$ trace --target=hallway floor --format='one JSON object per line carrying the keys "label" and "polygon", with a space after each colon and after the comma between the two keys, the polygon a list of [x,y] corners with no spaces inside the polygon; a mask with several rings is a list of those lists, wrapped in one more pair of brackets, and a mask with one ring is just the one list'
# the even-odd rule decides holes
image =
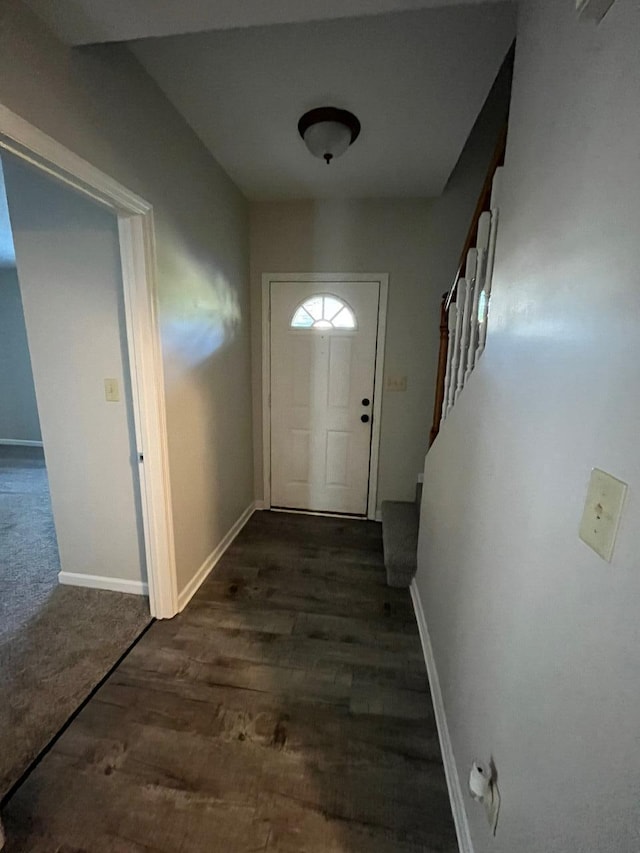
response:
{"label": "hallway floor", "polygon": [[41,448],[4,446],[0,448],[0,798],[3,797],[150,621],[148,600],[144,597],[113,592],[58,585],[60,565],[44,458]]}
{"label": "hallway floor", "polygon": [[49,853],[57,850],[128,853],[143,851],[230,853],[255,851],[291,853],[455,853],[457,846],[420,644],[408,591],[386,588],[379,524],[267,512],[256,513],[185,611],[173,620],[154,623],[9,801],[3,814],[10,852]]}

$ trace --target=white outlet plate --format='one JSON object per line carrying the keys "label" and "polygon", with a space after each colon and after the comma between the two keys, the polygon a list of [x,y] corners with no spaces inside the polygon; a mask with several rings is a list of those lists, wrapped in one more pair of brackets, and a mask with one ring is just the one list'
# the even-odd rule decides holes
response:
{"label": "white outlet plate", "polygon": [[592,470],[579,532],[580,538],[605,560],[611,562],[614,546],[628,484],[599,469],[595,468]]}
{"label": "white outlet plate", "polygon": [[391,391],[396,391],[403,392],[407,390],[407,376],[388,376],[386,380],[386,390]]}

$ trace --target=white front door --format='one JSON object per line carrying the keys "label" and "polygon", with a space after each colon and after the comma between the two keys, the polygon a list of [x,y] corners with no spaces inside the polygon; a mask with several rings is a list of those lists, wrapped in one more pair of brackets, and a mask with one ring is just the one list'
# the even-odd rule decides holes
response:
{"label": "white front door", "polygon": [[277,507],[361,515],[366,515],[368,498],[378,317],[380,294],[380,282],[272,282],[270,286],[271,408],[271,505]]}

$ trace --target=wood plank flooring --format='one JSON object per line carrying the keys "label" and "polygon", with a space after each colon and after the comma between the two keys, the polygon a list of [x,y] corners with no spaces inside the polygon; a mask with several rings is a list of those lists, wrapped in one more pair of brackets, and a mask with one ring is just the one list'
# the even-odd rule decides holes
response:
{"label": "wood plank flooring", "polygon": [[4,812],[8,853],[138,853],[145,850],[166,853],[276,853],[455,853],[457,846],[420,644],[408,591],[386,588],[379,524],[279,513],[256,513],[186,610],[173,620],[155,623],[73,722],[9,802]]}

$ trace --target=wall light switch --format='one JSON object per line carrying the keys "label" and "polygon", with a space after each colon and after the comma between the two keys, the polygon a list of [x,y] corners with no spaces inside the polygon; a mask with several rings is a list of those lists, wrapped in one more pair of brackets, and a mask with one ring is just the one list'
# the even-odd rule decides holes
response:
{"label": "wall light switch", "polygon": [[611,561],[615,542],[627,488],[627,484],[599,469],[592,469],[586,500],[579,532],[580,538],[605,560]]}
{"label": "wall light switch", "polygon": [[386,390],[391,391],[398,391],[403,392],[407,390],[407,376],[387,376],[386,383]]}
{"label": "wall light switch", "polygon": [[104,382],[105,394],[105,400],[109,402],[118,402],[120,399],[119,387],[117,379],[113,378],[105,378]]}

